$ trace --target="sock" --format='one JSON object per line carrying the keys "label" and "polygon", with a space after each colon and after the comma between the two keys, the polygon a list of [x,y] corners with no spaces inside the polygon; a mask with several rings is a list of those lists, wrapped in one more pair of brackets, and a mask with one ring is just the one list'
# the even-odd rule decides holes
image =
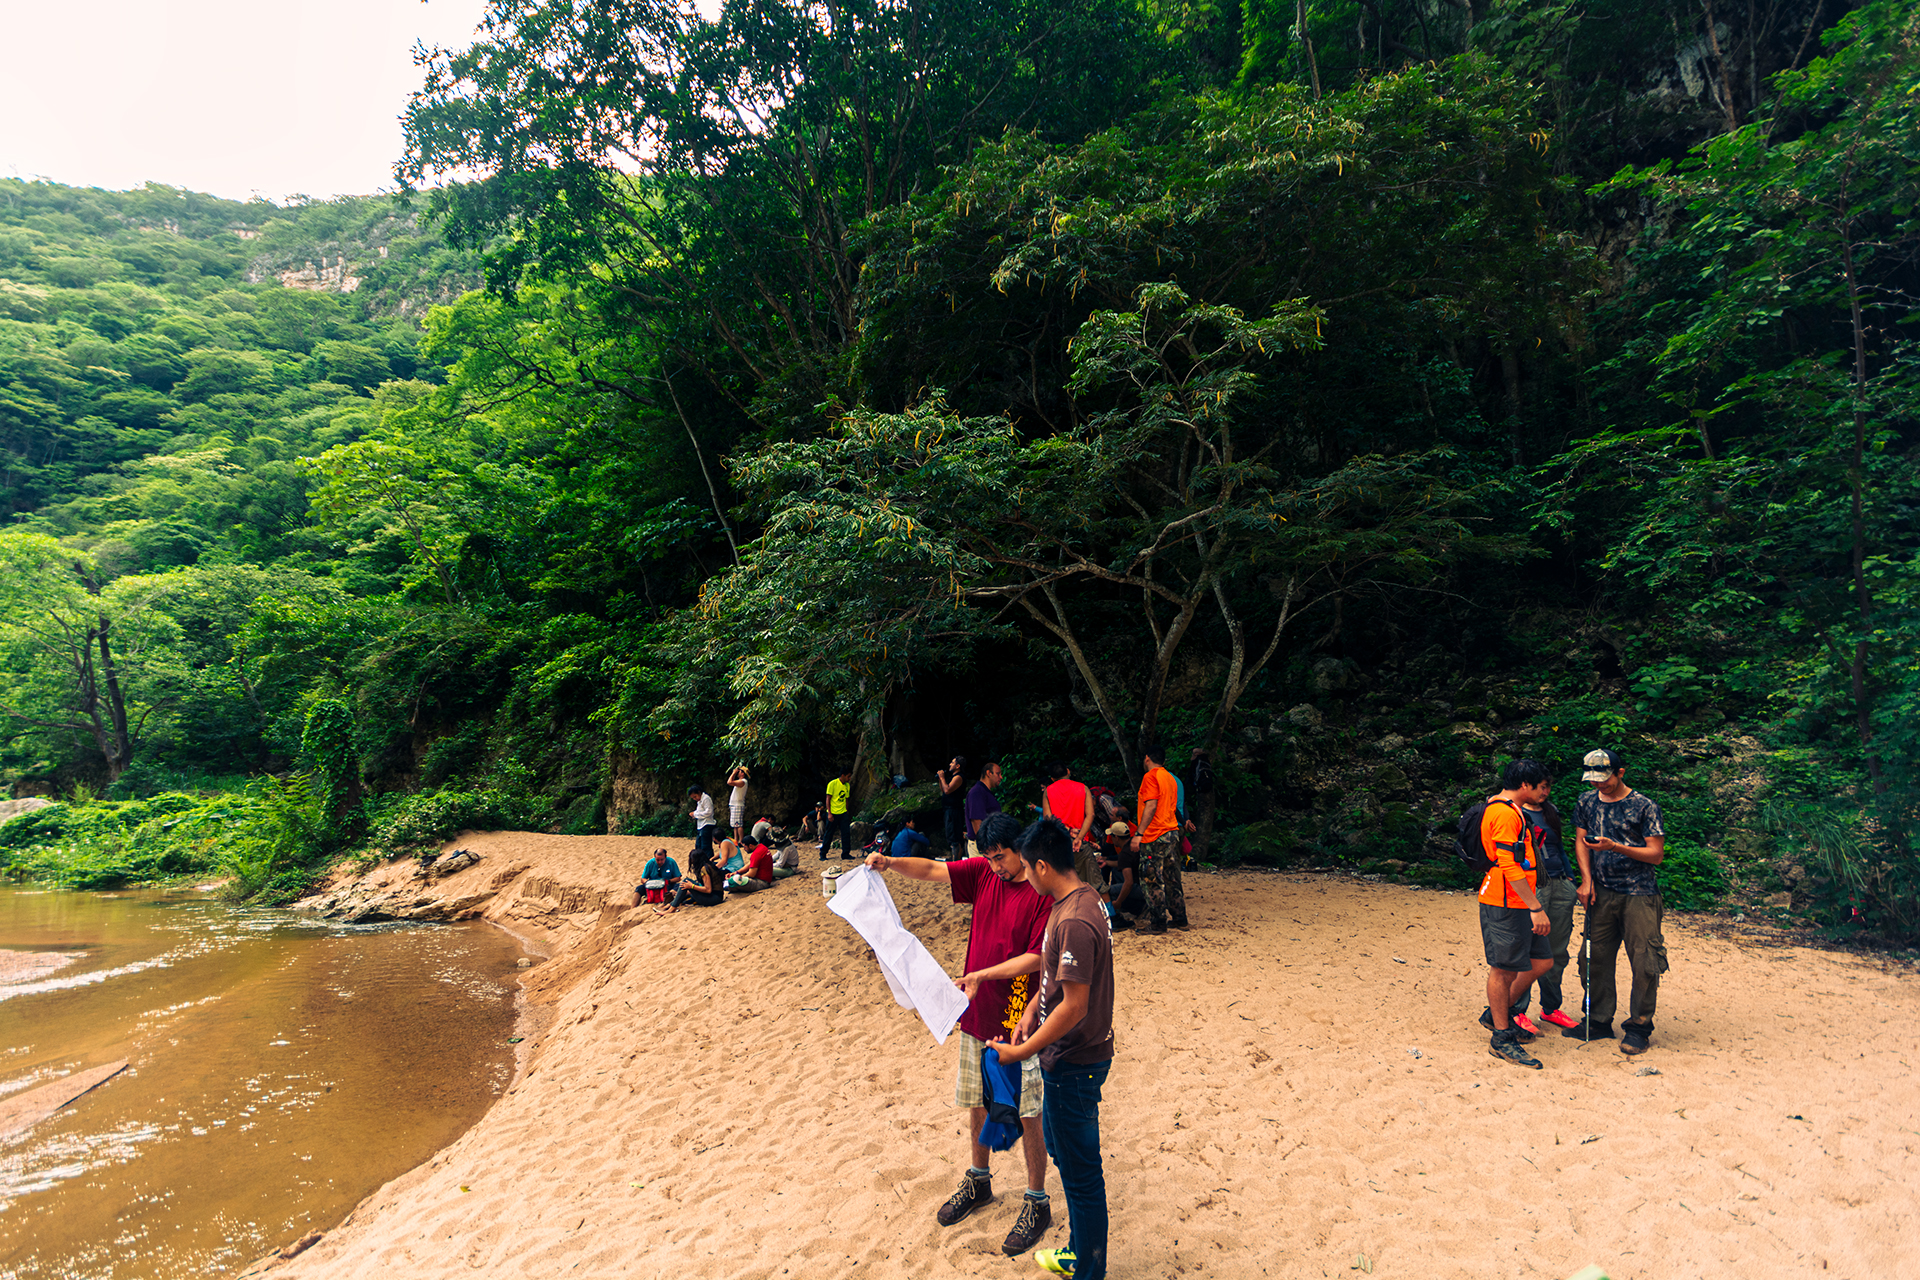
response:
{"label": "sock", "polygon": [[990,1172],[987,1168],[977,1167],[969,1167],[967,1172],[969,1176],[976,1179],[985,1180],[990,1177]]}
{"label": "sock", "polygon": [[1026,1198],[1041,1204],[1045,1204],[1049,1202],[1049,1195],[1043,1190],[1038,1191],[1029,1189],[1024,1193]]}

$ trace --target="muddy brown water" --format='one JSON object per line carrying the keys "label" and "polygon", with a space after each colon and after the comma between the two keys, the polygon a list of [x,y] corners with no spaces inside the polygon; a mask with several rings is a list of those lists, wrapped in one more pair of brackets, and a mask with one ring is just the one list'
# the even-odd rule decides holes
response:
{"label": "muddy brown water", "polygon": [[35,1277],[172,1278],[237,1272],[270,1250],[338,1222],[365,1196],[460,1136],[511,1083],[516,941],[491,926],[346,925],[224,905],[202,890],[89,893],[0,889],[0,1101],[80,1070],[126,1058],[128,1069],[10,1141],[0,1142],[0,1280]]}

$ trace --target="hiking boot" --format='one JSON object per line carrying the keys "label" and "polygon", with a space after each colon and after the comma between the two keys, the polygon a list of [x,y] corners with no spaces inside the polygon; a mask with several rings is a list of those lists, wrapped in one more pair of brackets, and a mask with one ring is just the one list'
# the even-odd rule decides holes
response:
{"label": "hiking boot", "polygon": [[1022,1208],[1016,1223],[1003,1242],[1002,1249],[1007,1256],[1014,1257],[1026,1252],[1032,1248],[1051,1225],[1051,1211],[1049,1202],[1037,1200],[1030,1196],[1023,1196]]}
{"label": "hiking boot", "polygon": [[1494,1032],[1490,1040],[1490,1054],[1519,1066],[1537,1070],[1542,1069],[1543,1064],[1536,1058],[1527,1053],[1516,1040],[1512,1029]]}
{"label": "hiking boot", "polygon": [[950,1226],[960,1221],[974,1210],[992,1199],[991,1182],[990,1177],[979,1177],[969,1172],[963,1175],[963,1180],[958,1190],[937,1210],[936,1219],[941,1226]]}
{"label": "hiking boot", "polygon": [[[1536,1037],[1533,1033],[1516,1023],[1510,1030],[1515,1040],[1521,1044],[1532,1043]],[[1497,1035],[1500,1034],[1494,1026],[1489,1009],[1484,1008],[1479,1020],[1480,1025]]]}
{"label": "hiking boot", "polygon": [[1586,1022],[1575,1022],[1574,1024],[1563,1029],[1561,1033],[1563,1037],[1579,1040],[1587,1040],[1614,1039],[1614,1034],[1610,1023]]}
{"label": "hiking boot", "polygon": [[1621,1029],[1621,1050],[1624,1054],[1635,1055],[1645,1053],[1650,1046],[1651,1024],[1636,1024],[1628,1021]]}
{"label": "hiking boot", "polygon": [[1184,931],[1190,930],[1189,921],[1184,917],[1175,919],[1171,919],[1169,923],[1172,928]]}

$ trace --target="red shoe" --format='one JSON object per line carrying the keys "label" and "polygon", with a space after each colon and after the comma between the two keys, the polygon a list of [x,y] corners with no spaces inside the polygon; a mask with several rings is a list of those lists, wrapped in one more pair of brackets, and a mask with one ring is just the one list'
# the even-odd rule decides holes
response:
{"label": "red shoe", "polygon": [[1513,1026],[1536,1037],[1543,1034],[1535,1023],[1526,1014],[1514,1014],[1511,1019]]}
{"label": "red shoe", "polygon": [[1563,1028],[1569,1029],[1577,1027],[1579,1023],[1561,1010],[1557,1009],[1543,1015],[1543,1020]]}

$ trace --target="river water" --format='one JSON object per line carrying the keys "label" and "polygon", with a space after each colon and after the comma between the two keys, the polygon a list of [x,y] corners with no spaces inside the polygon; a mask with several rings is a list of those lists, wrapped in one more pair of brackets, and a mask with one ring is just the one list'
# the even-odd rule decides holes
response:
{"label": "river water", "polygon": [[0,889],[0,1101],[82,1069],[127,1059],[130,1068],[13,1140],[0,1142],[0,1277],[170,1278],[230,1273],[309,1231],[331,1228],[366,1195],[459,1137],[511,1082],[515,941],[491,926],[346,925],[224,905],[202,890],[160,890],[99,894]]}

